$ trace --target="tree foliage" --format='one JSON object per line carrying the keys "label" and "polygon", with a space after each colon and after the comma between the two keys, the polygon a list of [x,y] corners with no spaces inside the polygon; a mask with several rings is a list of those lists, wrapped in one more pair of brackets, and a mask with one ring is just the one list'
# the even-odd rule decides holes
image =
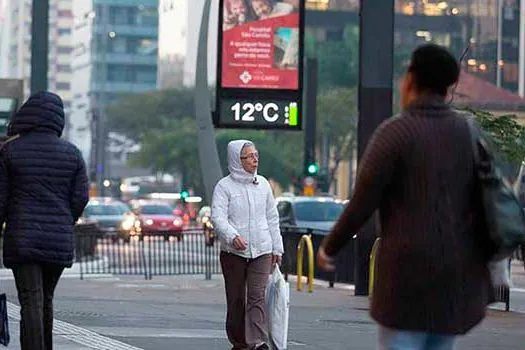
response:
{"label": "tree foliage", "polygon": [[357,132],[357,93],[355,88],[336,88],[322,91],[318,98],[318,104],[317,113],[319,128],[320,129],[317,136],[317,144],[322,145],[323,137],[328,137],[331,145],[330,158],[330,166],[328,170],[328,185],[331,185],[341,161],[350,159],[356,146]]}
{"label": "tree foliage", "polygon": [[475,115],[477,120],[481,126],[491,137],[493,144],[506,161],[513,165],[515,168],[521,164],[525,157],[525,127],[520,124],[516,121],[516,116],[512,115],[503,115],[497,117],[490,113],[477,110],[469,110]]}
{"label": "tree foliage", "polygon": [[180,119],[185,117],[194,115],[194,93],[192,89],[167,89],[141,94],[133,94],[121,99],[110,107],[108,111],[109,119],[109,128],[113,131],[120,133],[136,141],[141,141],[148,132],[152,130],[166,130],[170,125],[174,119]]}

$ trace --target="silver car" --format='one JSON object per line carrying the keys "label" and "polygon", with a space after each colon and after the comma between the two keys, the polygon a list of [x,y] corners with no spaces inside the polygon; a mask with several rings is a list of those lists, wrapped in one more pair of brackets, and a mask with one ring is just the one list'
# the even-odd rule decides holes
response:
{"label": "silver car", "polygon": [[281,197],[277,198],[277,206],[279,213],[280,221],[281,225],[294,226],[303,229],[311,229],[329,232],[333,227],[344,209],[344,202],[330,197],[309,197],[299,196],[297,197]]}

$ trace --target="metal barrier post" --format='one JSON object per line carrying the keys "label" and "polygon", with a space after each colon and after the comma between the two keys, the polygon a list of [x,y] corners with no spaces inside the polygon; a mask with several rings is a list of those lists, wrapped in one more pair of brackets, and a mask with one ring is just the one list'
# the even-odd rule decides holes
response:
{"label": "metal barrier post", "polygon": [[205,278],[206,280],[210,280],[212,279],[211,266],[211,247],[207,246],[204,247],[205,251]]}
{"label": "metal barrier post", "polygon": [[[78,250],[77,248],[76,254],[80,254],[80,256],[78,257],[80,268],[80,279],[82,280],[84,279],[83,272],[84,259],[85,259],[80,248]],[[77,240],[76,247],[82,247],[82,234],[77,234],[76,239]],[[80,250],[80,253],[77,251]],[[81,241],[80,242],[80,243],[77,242]]]}
{"label": "metal barrier post", "polygon": [[212,280],[212,271],[211,264],[212,258],[211,260],[212,249],[215,243],[215,239],[213,229],[208,221],[203,224],[204,240],[204,252],[205,258],[204,256],[205,262],[204,261],[205,269],[205,280]]}
{"label": "metal barrier post", "polygon": [[303,235],[300,240],[297,249],[297,290],[302,292],[302,285],[303,263],[303,252],[305,244],[307,248],[308,258],[308,274],[307,278],[308,288],[308,292],[311,293],[313,292],[314,263],[314,251],[312,242],[311,235]]}
{"label": "metal barrier post", "polygon": [[376,264],[377,255],[379,247],[380,242],[380,238],[377,238],[372,247],[370,255],[369,274],[369,295],[371,298],[375,280]]}

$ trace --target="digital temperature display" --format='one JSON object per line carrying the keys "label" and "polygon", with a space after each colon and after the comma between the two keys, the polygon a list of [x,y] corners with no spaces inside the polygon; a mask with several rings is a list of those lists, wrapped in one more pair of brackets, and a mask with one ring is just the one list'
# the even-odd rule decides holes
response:
{"label": "digital temperature display", "polygon": [[297,102],[274,100],[270,101],[266,100],[223,100],[220,107],[219,122],[220,126],[225,126],[265,128],[273,128],[300,129],[300,119],[298,106]]}
{"label": "digital temperature display", "polygon": [[[304,68],[304,41],[306,0],[282,1],[266,1],[272,4],[267,10],[271,13],[254,15],[232,9],[231,0],[217,0],[219,8],[217,64],[215,106],[213,117],[214,126],[218,128],[269,129],[278,129],[296,131],[302,131],[303,76]],[[251,1],[235,1],[245,5]]]}

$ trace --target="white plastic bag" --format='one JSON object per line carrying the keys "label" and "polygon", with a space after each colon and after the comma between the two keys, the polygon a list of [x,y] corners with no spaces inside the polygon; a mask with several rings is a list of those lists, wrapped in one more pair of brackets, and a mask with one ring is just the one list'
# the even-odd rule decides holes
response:
{"label": "white plastic bag", "polygon": [[488,263],[489,273],[490,271],[491,280],[493,287],[512,287],[512,283],[510,273],[510,260],[507,258],[499,261],[492,261]]}
{"label": "white plastic bag", "polygon": [[289,307],[290,294],[289,285],[285,280],[279,268],[280,267],[275,267],[269,278],[266,290],[266,312],[268,324],[269,336],[269,341],[272,349],[281,350],[287,349],[288,333]]}

